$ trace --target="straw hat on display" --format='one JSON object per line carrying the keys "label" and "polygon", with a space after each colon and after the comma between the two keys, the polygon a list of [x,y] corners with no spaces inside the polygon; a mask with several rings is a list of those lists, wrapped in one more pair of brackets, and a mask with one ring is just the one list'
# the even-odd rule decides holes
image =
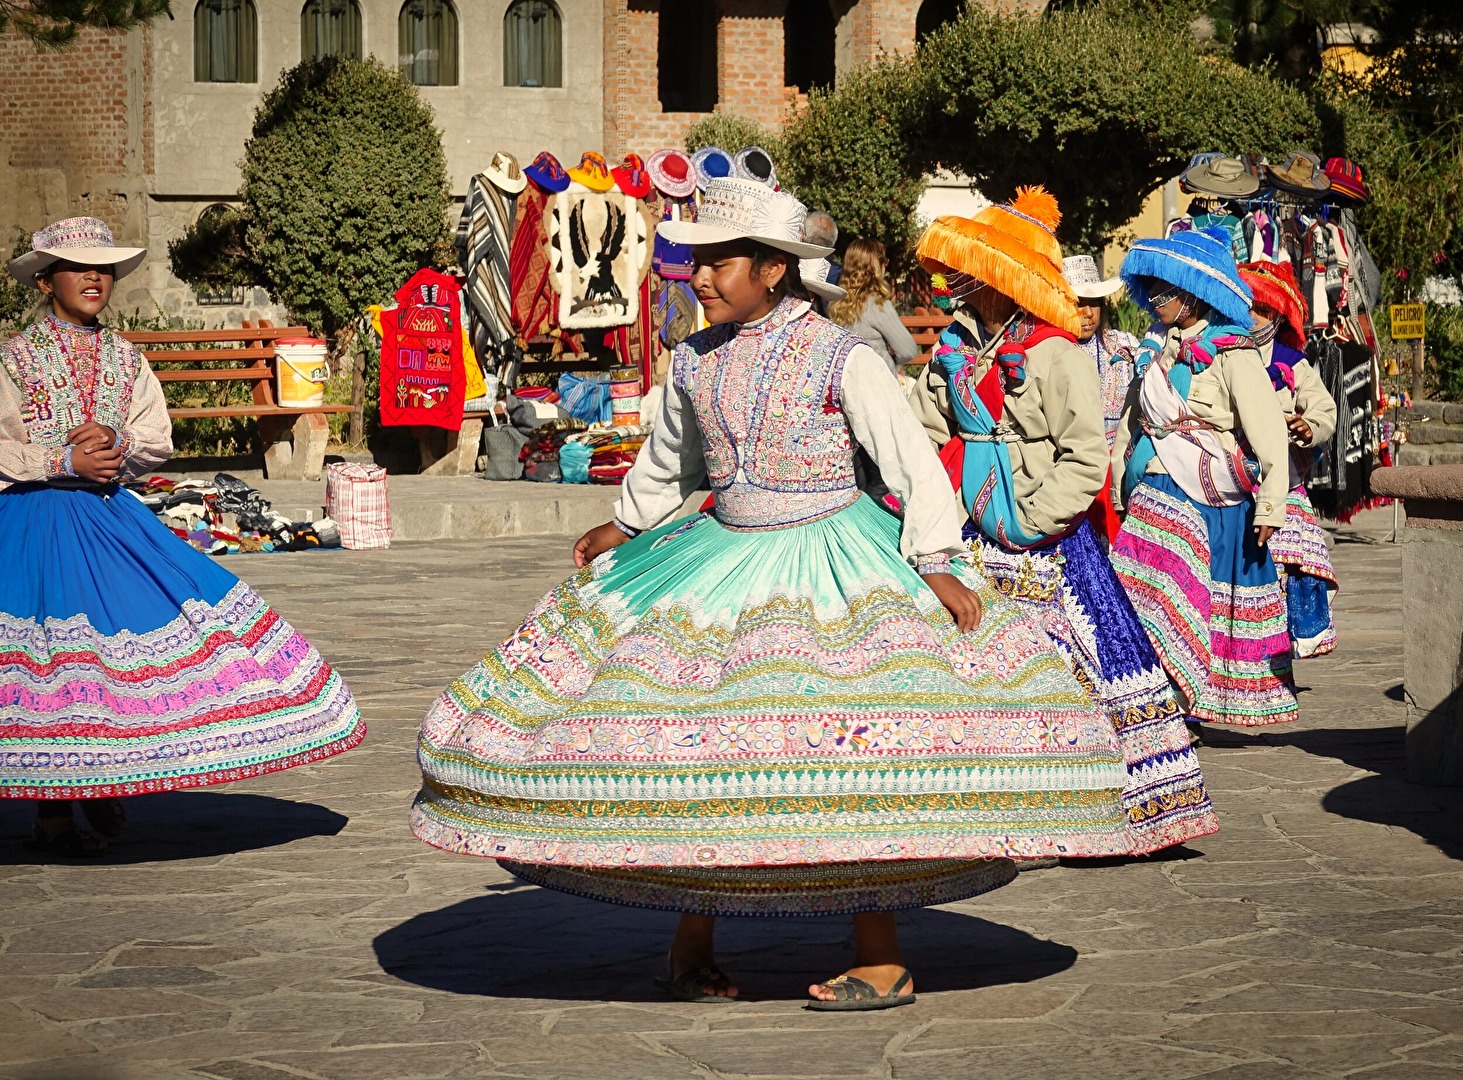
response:
{"label": "straw hat on display", "polygon": [[1063,275],[1079,299],[1104,299],[1123,289],[1122,279],[1117,276],[1102,280],[1093,257],[1088,255],[1067,256],[1063,261]]}
{"label": "straw hat on display", "polygon": [[702,191],[706,190],[709,183],[714,180],[727,178],[735,175],[735,164],[731,155],[720,147],[710,146],[696,151],[691,157],[698,176],[698,185]]}
{"label": "straw hat on display", "polygon": [[36,277],[57,262],[67,262],[95,268],[112,267],[114,279],[119,280],[134,271],[145,258],[146,248],[117,247],[109,226],[101,220],[91,217],[76,217],[57,221],[34,233],[31,238],[31,250],[11,260],[8,265],[10,275],[25,285],[36,286]]}
{"label": "straw hat on display", "polygon": [[972,218],[940,217],[926,229],[916,249],[920,262],[933,273],[955,271],[988,285],[1014,301],[1019,307],[1058,328],[1076,335],[1080,327],[1073,289],[1063,275],[1062,254],[1054,232],[1062,217],[1055,198],[1040,186],[1019,188],[1011,203],[987,206]]}
{"label": "straw hat on display", "polygon": [[1155,279],[1180,289],[1208,305],[1228,324],[1248,329],[1253,321],[1250,310],[1253,299],[1250,289],[1240,278],[1226,231],[1215,226],[1200,230],[1180,232],[1168,237],[1139,240],[1132,245],[1120,268],[1120,274],[1133,300],[1146,309],[1150,298],[1149,280]]}
{"label": "straw hat on display", "polygon": [[1330,178],[1323,169],[1317,155],[1302,151],[1292,151],[1283,166],[1270,166],[1268,172],[1270,183],[1276,188],[1292,194],[1313,198],[1318,198],[1329,192],[1331,185]]}
{"label": "straw hat on display", "polygon": [[698,181],[697,171],[691,158],[681,150],[668,148],[656,151],[647,162],[646,168],[655,187],[666,196],[679,199],[689,198],[695,193]]}
{"label": "straw hat on display", "polygon": [[614,182],[623,193],[634,198],[643,199],[649,196],[651,189],[651,181],[644,162],[638,154],[628,153],[620,166],[611,171]]}
{"label": "straw hat on display", "polygon": [[521,168],[517,159],[510,153],[499,151],[493,157],[484,174],[496,187],[508,194],[516,195],[523,191],[527,184],[527,177]]}
{"label": "straw hat on display", "polygon": [[758,242],[799,258],[824,258],[832,252],[831,248],[806,243],[801,240],[803,222],[807,212],[803,204],[789,194],[773,191],[760,183],[733,178],[713,179],[707,184],[696,221],[668,221],[659,223],[658,234],[673,243],[692,245],[710,245],[745,239]]}
{"label": "straw hat on display", "polygon": [[1204,161],[1198,155],[1182,176],[1180,182],[1182,189],[1190,193],[1227,198],[1242,198],[1255,194],[1260,188],[1259,180],[1250,172],[1244,161],[1235,157],[1203,155]]}
{"label": "straw hat on display", "polygon": [[600,152],[588,151],[583,153],[579,166],[567,170],[567,177],[592,191],[602,193],[610,190],[616,185],[606,160]]}
{"label": "straw hat on display", "polygon": [[555,156],[546,150],[540,152],[525,170],[525,174],[543,191],[557,193],[566,190],[570,182],[569,176]]}
{"label": "straw hat on display", "polygon": [[1305,310],[1292,269],[1289,264],[1261,261],[1241,264],[1238,268],[1240,278],[1250,289],[1253,295],[1253,306],[1262,305],[1276,312],[1280,324],[1276,339],[1299,350],[1305,349]]}

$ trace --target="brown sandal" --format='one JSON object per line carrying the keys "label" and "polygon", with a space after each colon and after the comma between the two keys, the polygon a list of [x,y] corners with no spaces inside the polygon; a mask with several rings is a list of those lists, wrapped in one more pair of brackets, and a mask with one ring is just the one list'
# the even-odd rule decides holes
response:
{"label": "brown sandal", "polygon": [[117,798],[80,800],[79,804],[86,819],[93,829],[104,838],[115,839],[121,836],[127,824],[127,817],[123,801]]}
{"label": "brown sandal", "polygon": [[79,859],[101,858],[106,854],[107,846],[105,840],[83,832],[72,825],[52,836],[48,836],[37,826],[32,835],[24,844],[27,849],[62,858]]}

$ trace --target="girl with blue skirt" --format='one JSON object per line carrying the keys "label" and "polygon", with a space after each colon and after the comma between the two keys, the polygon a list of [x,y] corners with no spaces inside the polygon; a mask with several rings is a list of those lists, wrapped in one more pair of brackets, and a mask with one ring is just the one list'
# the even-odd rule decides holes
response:
{"label": "girl with blue skirt", "polygon": [[1289,472],[1286,422],[1251,333],[1251,291],[1241,280],[1223,230],[1208,229],[1134,243],[1120,269],[1131,296],[1159,319],[1139,350],[1135,389],[1114,450],[1113,498],[1128,514],[1112,548],[1113,563],[1167,671],[1185,695],[1188,711],[1196,720],[1247,726],[1287,722],[1297,717],[1285,602],[1267,545],[1273,533],[1285,524]]}
{"label": "girl with blue skirt", "polygon": [[[124,796],[234,781],[328,757],[358,744],[365,730],[349,690],[312,647],[247,586],[173,535],[120,481],[160,466],[172,453],[170,420],[160,384],[134,346],[98,322],[117,279],[136,269],[146,252],[115,246],[108,226],[94,218],[74,218],[55,223],[33,235],[32,249],[8,264],[13,277],[40,290],[48,313],[0,346],[0,555],[7,571],[0,578],[0,796],[39,801],[32,847],[62,857],[97,857],[125,826]],[[72,816],[74,800],[99,836],[79,830]]]}
{"label": "girl with blue skirt", "polygon": [[[857,950],[852,968],[809,989],[810,1009],[864,1010],[912,1003],[915,986],[900,957],[893,911],[965,899],[1011,880],[1014,857],[1125,855],[1131,848],[1119,799],[1124,777],[1116,740],[1043,632],[968,565],[953,495],[888,366],[862,341],[811,311],[798,263],[829,252],[801,241],[803,205],[762,185],[732,178],[709,182],[697,223],[662,223],[667,239],[695,246],[693,286],[712,326],[678,345],[653,433],[627,477],[614,520],[587,533],[574,549],[580,571],[544,598],[515,633],[444,692],[425,718],[418,743],[424,783],[411,817],[416,836],[446,850],[492,858],[523,880],[599,899],[681,913],[663,985],[681,1000],[726,1002],[737,986],[717,968],[712,940],[717,915],[853,915]],[[853,462],[856,447],[866,448],[905,509],[902,523],[858,491]],[[712,511],[675,519],[704,480],[715,495]]]}
{"label": "girl with blue skirt", "polygon": [[1097,368],[1074,337],[1081,324],[1054,231],[1060,217],[1056,201],[1041,188],[1022,189],[1012,203],[987,207],[972,219],[941,217],[922,235],[917,252],[926,268],[964,286],[974,318],[952,324],[915,387],[912,403],[941,454],[969,515],[963,532],[977,563],[1000,592],[1018,602],[1047,631],[1118,736],[1128,770],[1123,799],[1133,854],[1148,854],[1217,831],[1218,825],[1176,695],[1113,571],[1097,529],[1112,516],[1102,497],[1110,471]]}

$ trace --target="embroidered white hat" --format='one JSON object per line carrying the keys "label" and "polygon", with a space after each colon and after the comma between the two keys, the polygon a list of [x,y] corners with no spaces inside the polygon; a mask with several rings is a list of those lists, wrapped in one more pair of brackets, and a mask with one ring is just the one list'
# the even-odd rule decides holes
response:
{"label": "embroidered white hat", "polygon": [[846,290],[835,284],[831,284],[826,280],[832,266],[827,258],[804,258],[799,261],[799,270],[801,281],[810,293],[830,302],[844,298],[847,294]]}
{"label": "embroidered white hat", "polygon": [[711,180],[706,186],[696,221],[665,221],[658,226],[658,234],[673,243],[692,245],[710,245],[745,239],[758,242],[800,258],[822,258],[832,253],[832,248],[802,242],[801,238],[806,209],[796,198],[784,192],[774,191],[760,183],[734,178]]}
{"label": "embroidered white hat", "polygon": [[145,257],[147,249],[116,247],[112,231],[103,221],[90,217],[76,217],[55,222],[34,233],[31,238],[32,250],[11,260],[8,265],[9,274],[23,284],[35,286],[35,276],[55,263],[64,261],[92,267],[112,267],[115,279],[120,279],[135,270]]}
{"label": "embroidered white hat", "polygon": [[1110,296],[1123,288],[1122,278],[1101,279],[1094,258],[1089,255],[1078,255],[1063,258],[1063,274],[1078,298],[1100,299]]}

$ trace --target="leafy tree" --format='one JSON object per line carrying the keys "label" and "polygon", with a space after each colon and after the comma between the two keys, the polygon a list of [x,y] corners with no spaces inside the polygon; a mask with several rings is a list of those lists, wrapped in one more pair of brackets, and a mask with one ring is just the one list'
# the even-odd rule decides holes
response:
{"label": "leafy tree", "polygon": [[[448,220],[449,198],[445,159],[431,109],[399,72],[375,59],[327,58],[308,60],[286,72],[260,105],[245,152],[239,209],[205,219],[168,248],[174,273],[184,282],[261,284],[300,321],[335,341],[346,352],[353,328],[368,305],[385,302],[421,266],[448,266],[453,259]],[[357,365],[356,395],[363,394],[367,372]],[[361,416],[352,416],[351,440],[361,439]]]}
{"label": "leafy tree", "polygon": [[[40,298],[36,289],[19,282],[7,273],[0,272],[0,338],[23,328],[28,315],[36,306]],[[30,234],[17,229],[9,255],[4,258],[6,262],[31,250]]]}
{"label": "leafy tree", "polygon": [[0,0],[0,34],[12,29],[41,48],[65,49],[74,43],[81,29],[90,28],[112,31],[126,31],[148,23],[165,14],[171,15],[170,0]]}
{"label": "leafy tree", "polygon": [[754,121],[736,114],[724,113],[715,113],[696,122],[688,129],[686,137],[686,150],[692,153],[709,146],[717,146],[733,154],[749,146],[760,146],[769,153],[780,167],[780,137]]}

